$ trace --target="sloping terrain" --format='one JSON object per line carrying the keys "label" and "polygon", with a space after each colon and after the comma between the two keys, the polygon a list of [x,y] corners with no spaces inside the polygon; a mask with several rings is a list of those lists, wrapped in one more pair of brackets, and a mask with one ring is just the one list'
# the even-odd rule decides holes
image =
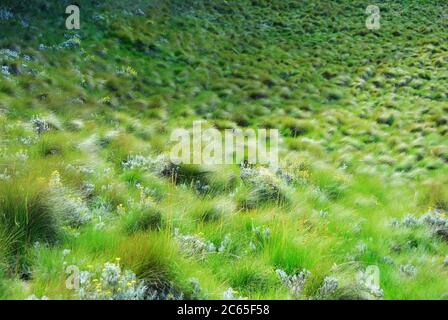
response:
{"label": "sloping terrain", "polygon": [[[229,0],[225,1],[77,1],[81,11],[81,30],[65,29],[65,2],[33,1],[1,1],[0,11],[0,298],[7,299],[41,298],[58,299],[214,299],[231,298],[270,299],[442,299],[448,296],[448,7],[443,1],[381,1],[381,29],[369,30],[365,26],[368,1]],[[170,151],[170,133],[176,128],[191,128],[194,120],[204,120],[204,126],[219,128],[272,128],[281,131],[280,170],[273,173],[260,166],[219,165],[212,167],[173,164],[165,157]],[[374,281],[367,280],[373,269]]]}

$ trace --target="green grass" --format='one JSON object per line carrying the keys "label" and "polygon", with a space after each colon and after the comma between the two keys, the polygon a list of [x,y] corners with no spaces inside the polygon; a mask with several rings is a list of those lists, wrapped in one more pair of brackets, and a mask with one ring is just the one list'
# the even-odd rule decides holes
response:
{"label": "green grass", "polygon": [[[162,298],[221,299],[229,287],[239,296],[251,299],[318,299],[326,277],[336,278],[340,287],[326,298],[336,299],[365,298],[368,293],[359,283],[359,274],[371,265],[378,268],[383,295],[368,298],[401,299],[446,299],[448,292],[448,241],[436,232],[448,227],[404,224],[409,214],[416,219],[436,210],[441,220],[448,221],[447,81],[446,5],[429,0],[385,1],[378,5],[381,10],[381,30],[371,31],[365,27],[367,1],[257,1],[106,1],[97,5],[81,0],[82,28],[78,32],[64,29],[64,1],[42,6],[45,1],[33,0],[28,9],[14,1],[3,1],[0,9],[9,7],[15,18],[1,22],[0,48],[14,51],[0,51],[0,65],[19,72],[0,74],[0,299],[23,299],[32,295],[54,299],[78,299],[80,293],[66,287],[69,265],[97,276],[108,261],[134,273],[150,289],[157,290]],[[202,120],[206,128],[272,128],[281,131],[280,158],[281,172],[266,173],[260,165],[248,173],[237,165],[205,166],[166,163],[156,157],[170,154],[170,133],[176,128],[190,129],[195,120]],[[298,297],[279,279],[278,268],[291,277],[307,269],[310,273]],[[140,155],[151,164],[128,168],[123,163]],[[81,44],[66,49],[61,44],[78,34]],[[137,8],[146,15],[135,14]]]}

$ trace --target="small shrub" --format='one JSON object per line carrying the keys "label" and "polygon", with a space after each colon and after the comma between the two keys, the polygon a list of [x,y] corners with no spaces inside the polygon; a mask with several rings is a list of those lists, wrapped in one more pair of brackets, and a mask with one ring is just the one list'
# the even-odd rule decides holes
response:
{"label": "small shrub", "polygon": [[244,296],[251,296],[260,292],[266,292],[277,285],[278,285],[278,280],[275,274],[271,269],[267,270],[264,266],[258,263],[249,261],[237,263],[232,267],[232,271],[229,275],[229,284],[240,292]]}
{"label": "small shrub", "polygon": [[276,272],[284,286],[288,289],[292,297],[296,299],[300,298],[301,296],[307,280],[311,274],[308,270],[304,270],[297,274],[288,275],[286,272],[280,269],[277,269]]}
{"label": "small shrub", "polygon": [[42,119],[39,117],[34,117],[31,121],[31,123],[35,132],[38,134],[41,134],[50,130],[50,126],[48,122],[43,119]]}
{"label": "small shrub", "polygon": [[131,234],[142,231],[154,230],[158,230],[162,225],[162,214],[159,210],[152,207],[145,207],[136,209],[129,213],[125,215],[123,223],[123,228],[126,233]]}
{"label": "small shrub", "polygon": [[237,196],[241,207],[248,209],[251,209],[259,207],[264,204],[270,203],[283,204],[288,204],[290,200],[288,194],[286,186],[284,182],[274,174],[263,168],[259,169],[247,168],[241,168],[241,178],[248,189],[242,189],[241,193]]}
{"label": "small shrub", "polygon": [[191,216],[196,220],[202,222],[211,222],[220,220],[223,216],[224,214],[223,210],[216,205],[212,202],[201,202],[201,203],[193,207],[191,211]]}
{"label": "small shrub", "polygon": [[91,220],[92,216],[89,209],[81,197],[76,195],[74,192],[62,185],[61,179],[58,171],[53,171],[50,181],[50,187],[48,195],[48,208],[55,217],[59,219],[61,224],[69,226],[73,228],[78,228]]}
{"label": "small shrub", "polygon": [[175,237],[178,242],[180,246],[180,250],[187,256],[189,257],[197,255],[200,256],[205,257],[205,255],[209,253],[214,253],[218,251],[214,243],[207,241],[196,235],[184,235],[180,234],[177,228],[175,231]]}

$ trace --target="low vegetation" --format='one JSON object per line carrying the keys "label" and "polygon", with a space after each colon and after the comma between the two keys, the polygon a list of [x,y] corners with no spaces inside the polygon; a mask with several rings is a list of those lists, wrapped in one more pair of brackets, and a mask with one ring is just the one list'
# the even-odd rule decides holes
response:
{"label": "low vegetation", "polygon": [[[368,30],[365,25],[367,1],[230,0],[226,1],[78,1],[82,12],[81,30],[66,30],[64,11],[68,1],[27,1],[27,5],[7,0],[0,4],[0,274],[0,299],[443,299],[448,297],[448,82],[447,5],[428,0],[384,1],[378,4],[382,13],[380,30]],[[168,160],[170,134],[174,128],[189,128],[196,119],[216,128],[273,128],[281,131],[280,168],[277,172],[263,166],[229,165],[210,167],[174,164]],[[378,271],[379,283],[369,281],[369,270]]]}

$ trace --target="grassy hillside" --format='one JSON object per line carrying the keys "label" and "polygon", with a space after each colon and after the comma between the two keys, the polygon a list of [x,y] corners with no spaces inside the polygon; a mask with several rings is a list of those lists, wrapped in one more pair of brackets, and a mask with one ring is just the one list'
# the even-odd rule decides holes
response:
{"label": "grassy hillside", "polygon": [[[0,8],[0,299],[46,298],[53,299],[215,299],[230,298],[271,299],[439,299],[448,298],[448,44],[448,6],[442,1],[409,0],[380,1],[381,29],[369,31],[365,25],[368,1],[229,0],[225,1],[77,1],[81,9],[81,30],[65,30],[65,2],[30,1],[2,1]],[[259,166],[244,169],[238,165],[196,166],[171,164],[164,156],[170,152],[169,136],[174,128],[191,128],[194,120],[204,120],[204,126],[219,128],[276,128],[281,132],[281,170],[272,173]],[[380,286],[369,286],[363,279],[372,266],[379,271]]]}

